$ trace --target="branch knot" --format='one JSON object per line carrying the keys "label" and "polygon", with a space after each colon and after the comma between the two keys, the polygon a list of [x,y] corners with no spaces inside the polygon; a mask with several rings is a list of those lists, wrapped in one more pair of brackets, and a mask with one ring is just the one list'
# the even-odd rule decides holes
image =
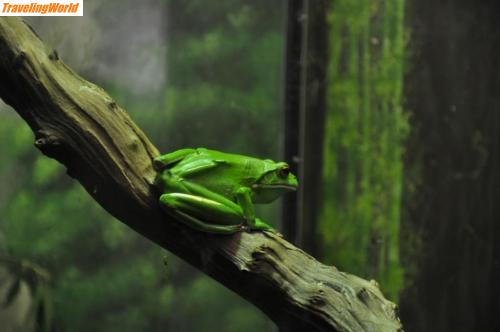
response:
{"label": "branch knot", "polygon": [[62,141],[58,135],[54,131],[50,130],[38,130],[36,133],[36,138],[34,144],[41,152],[50,157],[57,159],[57,157],[60,157],[63,147]]}

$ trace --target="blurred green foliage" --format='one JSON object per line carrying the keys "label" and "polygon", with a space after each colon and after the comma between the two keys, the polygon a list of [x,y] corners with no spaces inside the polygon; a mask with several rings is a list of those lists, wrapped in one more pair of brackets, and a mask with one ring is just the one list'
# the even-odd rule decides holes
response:
{"label": "blurred green foliage", "polygon": [[281,123],[280,108],[281,98],[283,51],[283,1],[271,2],[262,0],[254,1],[213,1],[168,1],[172,14],[168,22],[169,48],[174,51],[168,53],[168,85],[165,95],[166,111],[162,114],[164,121],[154,121],[163,125],[154,128],[154,135],[158,135],[161,149],[167,151],[191,146],[202,145],[206,147],[269,158],[279,158]]}
{"label": "blurred green foliage", "polygon": [[404,46],[403,36],[404,28],[403,21],[404,1],[396,0],[367,2],[360,0],[339,0],[334,2],[329,17],[331,51],[329,69],[328,105],[324,151],[324,198],[320,216],[320,233],[323,243],[323,253],[327,261],[336,265],[342,269],[380,282],[384,292],[395,300],[402,285],[402,271],[399,260],[399,230],[402,183],[402,163],[403,143],[408,131],[408,122],[405,114],[401,108]]}

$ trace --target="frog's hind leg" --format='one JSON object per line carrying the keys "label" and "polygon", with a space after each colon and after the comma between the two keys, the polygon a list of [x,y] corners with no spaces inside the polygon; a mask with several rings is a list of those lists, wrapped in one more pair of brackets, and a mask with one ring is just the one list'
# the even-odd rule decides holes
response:
{"label": "frog's hind leg", "polygon": [[181,221],[193,228],[204,232],[215,233],[230,234],[241,230],[244,219],[241,209],[237,205],[229,206],[213,200],[193,195],[181,193],[169,193],[161,195],[160,200],[161,204],[165,207],[167,212],[174,216]]}
{"label": "frog's hind leg", "polygon": [[160,171],[171,165],[176,163],[180,161],[186,157],[187,156],[196,152],[196,149],[188,148],[184,148],[186,149],[180,149],[173,152],[158,156],[158,157],[154,158],[153,162],[153,166],[156,171]]}
{"label": "frog's hind leg", "polygon": [[172,214],[179,220],[182,220],[186,225],[196,230],[208,233],[225,234],[232,234],[239,231],[243,228],[238,225],[229,226],[215,225],[207,223],[195,217],[189,215],[180,211],[173,210]]}

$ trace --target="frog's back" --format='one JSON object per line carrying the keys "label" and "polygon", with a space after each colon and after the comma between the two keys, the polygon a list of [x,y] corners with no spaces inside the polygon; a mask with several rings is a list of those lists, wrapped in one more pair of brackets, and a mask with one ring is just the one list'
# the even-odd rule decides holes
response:
{"label": "frog's back", "polygon": [[203,186],[208,189],[220,193],[229,198],[239,187],[246,186],[251,186],[265,169],[265,161],[252,157],[236,154],[228,153],[202,148],[197,148],[193,154],[185,158],[176,168],[188,170],[189,174],[184,174],[180,176],[183,178]]}
{"label": "frog's back", "polygon": [[233,180],[244,179],[255,179],[263,171],[261,170],[263,161],[256,158],[243,155],[228,153],[215,150],[211,150],[203,148],[197,148],[197,159],[203,160],[207,163],[211,163],[218,166],[207,169],[206,174],[212,176],[219,176],[229,178]]}

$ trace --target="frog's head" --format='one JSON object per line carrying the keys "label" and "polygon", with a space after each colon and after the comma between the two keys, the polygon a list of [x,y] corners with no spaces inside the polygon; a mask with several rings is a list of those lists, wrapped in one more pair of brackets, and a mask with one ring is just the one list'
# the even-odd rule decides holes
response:
{"label": "frog's head", "polygon": [[284,162],[280,162],[276,163],[269,160],[266,160],[265,166],[260,177],[252,184],[252,201],[255,203],[267,203],[276,199],[284,193],[291,191],[296,191],[298,184],[297,178],[291,173],[289,165]]}

